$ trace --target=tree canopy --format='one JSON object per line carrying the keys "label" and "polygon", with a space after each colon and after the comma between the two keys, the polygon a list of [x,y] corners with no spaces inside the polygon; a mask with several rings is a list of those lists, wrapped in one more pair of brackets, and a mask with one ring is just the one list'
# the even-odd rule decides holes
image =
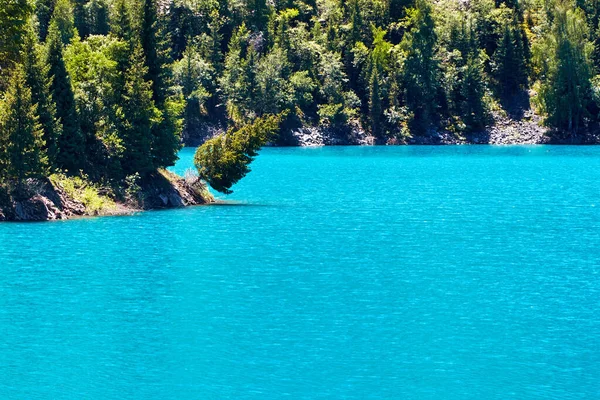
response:
{"label": "tree canopy", "polygon": [[250,172],[249,165],[258,154],[259,149],[276,136],[284,114],[270,115],[259,118],[237,130],[233,129],[224,134],[209,140],[197,149],[194,159],[194,163],[200,177],[209,183],[212,188],[220,192],[228,194],[232,193],[231,187]]}
{"label": "tree canopy", "polygon": [[[20,98],[26,105],[18,109],[36,123],[27,129],[36,139],[50,170],[76,175],[83,173],[98,180],[119,181],[132,174],[146,175],[175,163],[183,138],[203,137],[219,128],[229,133],[211,142],[199,154],[203,177],[222,175],[221,179],[211,178],[218,190],[228,191],[233,183],[247,172],[245,168],[255,151],[252,141],[242,145],[234,132],[266,132],[273,123],[271,115],[287,114],[277,131],[285,135],[301,126],[325,126],[342,133],[358,127],[375,137],[380,143],[400,141],[445,129],[458,135],[480,131],[491,121],[490,114],[508,110],[512,98],[527,97],[556,133],[574,136],[600,122],[599,30],[600,4],[594,0],[463,1],[455,0],[350,0],[346,1],[256,0],[251,2],[163,0],[0,0],[0,93],[5,105]],[[220,170],[207,161],[221,152],[237,155]],[[1,152],[6,155],[14,143],[4,131]],[[22,92],[15,93],[11,85],[24,80]],[[4,156],[3,174],[12,167]]]}

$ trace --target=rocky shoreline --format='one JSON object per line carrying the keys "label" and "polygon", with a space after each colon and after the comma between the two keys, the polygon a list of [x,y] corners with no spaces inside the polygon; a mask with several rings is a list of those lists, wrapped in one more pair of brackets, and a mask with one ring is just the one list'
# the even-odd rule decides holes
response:
{"label": "rocky shoreline", "polygon": [[[393,138],[386,141],[379,140],[369,134],[356,120],[340,128],[334,128],[326,126],[303,126],[289,131],[276,142],[270,145],[274,147],[310,147],[352,145],[475,145],[480,144],[503,145],[565,144],[600,144],[600,126],[591,126],[579,133],[577,137],[573,137],[564,132],[554,131],[543,125],[542,117],[537,114],[529,107],[522,105],[528,100],[518,99],[517,104],[509,107],[510,113],[497,111],[491,113],[490,123],[482,131],[466,134],[455,133],[448,130],[433,130],[422,136],[417,136],[400,139]],[[225,131],[223,127],[205,124],[198,135],[192,136],[184,136],[184,145],[189,146],[198,146],[208,139]]]}
{"label": "rocky shoreline", "polygon": [[291,133],[293,140],[287,145],[304,147],[338,145],[485,145],[524,145],[547,144],[600,144],[600,127],[591,127],[579,133],[575,138],[563,132],[554,131],[542,125],[541,118],[529,110],[519,120],[498,114],[493,116],[493,121],[484,130],[464,135],[457,134],[446,130],[434,130],[423,136],[410,137],[403,140],[393,139],[386,141],[379,141],[357,125],[352,126],[344,131],[334,131],[326,127],[304,127],[296,130]]}
{"label": "rocky shoreline", "polygon": [[167,171],[159,171],[147,178],[137,186],[135,191],[123,196],[116,196],[112,193],[105,193],[98,189],[94,203],[88,194],[80,194],[68,185],[55,179],[27,180],[25,189],[21,189],[21,194],[3,192],[0,198],[0,221],[43,221],[64,220],[89,216],[105,216],[130,215],[141,211],[185,207],[189,206],[210,204],[216,202],[202,181],[195,177],[189,177],[183,178]]}
{"label": "rocky shoreline", "polygon": [[[62,220],[90,216],[127,215],[147,210],[177,208],[215,203],[214,199],[203,182],[196,175],[183,178],[165,170],[161,170],[134,184],[135,190],[131,187],[121,188],[117,191],[100,188],[93,190],[85,182],[78,189],[66,178],[62,180],[52,179],[27,180],[25,192],[20,194],[8,193],[0,187],[0,221],[39,221]],[[427,135],[398,140],[379,141],[363,129],[359,123],[350,124],[340,130],[327,127],[302,127],[288,133],[285,138],[271,146],[294,146],[305,147],[355,145],[476,145],[481,144],[504,145],[561,144],[600,144],[600,126],[589,127],[575,138],[564,133],[553,131],[542,125],[541,118],[532,111],[528,110],[517,118],[498,113],[492,114],[492,121],[484,130],[463,136],[449,131],[431,131]],[[219,133],[220,129],[206,129],[210,134],[202,138],[186,138],[185,145],[202,143],[206,139]],[[93,195],[94,199],[89,199],[89,190]]]}

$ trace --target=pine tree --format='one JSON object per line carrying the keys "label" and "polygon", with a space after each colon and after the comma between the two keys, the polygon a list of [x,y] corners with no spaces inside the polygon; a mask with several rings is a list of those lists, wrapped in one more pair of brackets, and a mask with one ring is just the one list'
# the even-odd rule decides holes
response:
{"label": "pine tree", "polygon": [[43,130],[43,138],[45,143],[45,147],[51,167],[55,166],[56,159],[58,151],[58,140],[61,135],[61,126],[56,117],[56,106],[52,99],[51,88],[51,80],[49,74],[49,67],[41,53],[41,48],[37,42],[37,38],[31,25],[24,39],[22,60],[28,86],[30,87],[32,95],[32,102],[37,105],[36,113],[39,117],[39,121]]}
{"label": "pine tree", "polygon": [[126,73],[125,80],[125,90],[118,113],[121,117],[121,133],[124,149],[122,164],[123,170],[128,176],[135,173],[146,174],[155,170],[152,159],[152,130],[160,121],[160,112],[156,107],[152,97],[151,82],[146,81],[147,69],[145,65],[143,51],[138,44],[131,55],[130,66]]}
{"label": "pine tree", "polygon": [[0,193],[4,188],[4,184],[8,178],[8,169],[9,165],[8,152],[8,147],[9,143],[8,134],[7,130],[3,127],[3,122],[5,119],[5,114],[8,110],[5,109],[3,100],[0,98]]}
{"label": "pine tree", "polygon": [[32,11],[29,1],[25,0],[0,0],[0,91],[6,86],[9,72],[11,68],[18,60],[23,37],[26,31],[29,17]]}
{"label": "pine tree", "polygon": [[60,34],[60,38],[63,45],[69,44],[76,33],[76,30],[74,20],[74,11],[70,0],[56,0],[56,2],[50,23],[49,33],[53,24]]}
{"label": "pine tree", "polygon": [[69,0],[72,2],[73,16],[73,23],[79,34],[82,39],[86,38],[90,34],[89,29],[86,12],[86,6],[87,0]]}
{"label": "pine tree", "polygon": [[487,111],[483,99],[485,93],[483,64],[478,53],[478,49],[474,48],[467,56],[466,64],[463,68],[462,77],[460,85],[461,95],[462,99],[460,112],[462,118],[469,130],[473,131],[484,128]]}
{"label": "pine tree", "polygon": [[110,18],[110,33],[114,35],[118,38],[131,43],[133,29],[132,27],[130,10],[128,6],[127,0],[115,0],[113,4],[113,11]]}
{"label": "pine tree", "polygon": [[182,147],[181,138],[183,123],[182,117],[185,106],[185,102],[182,96],[170,96],[159,110],[161,117],[160,122],[154,128],[152,132],[152,161],[155,169],[164,168],[174,165],[178,158],[178,154]]}
{"label": "pine tree", "polygon": [[414,115],[414,125],[416,129],[422,131],[428,128],[434,121],[437,106],[436,102],[438,66],[436,55],[436,48],[437,36],[435,32],[435,24],[432,14],[431,5],[425,0],[417,0],[414,8],[408,11],[408,21],[411,27],[402,40],[401,46],[407,54],[404,63],[404,80],[407,105]]}
{"label": "pine tree", "polygon": [[348,35],[347,46],[351,49],[358,42],[363,41],[364,23],[358,0],[351,0],[350,7],[350,20],[351,26],[350,31]]}
{"label": "pine tree", "polygon": [[53,13],[56,0],[37,0],[34,2],[35,6],[35,13],[38,24],[38,36],[40,41],[45,42],[48,32],[50,21]]}
{"label": "pine tree", "polygon": [[[246,120],[250,120],[256,117],[256,110],[261,107],[257,106],[268,99],[262,98],[266,91],[259,94],[258,84],[259,54],[250,43],[247,49],[246,56],[241,65],[242,72],[236,86],[239,91],[238,95],[241,97],[240,102],[240,108],[244,115]],[[269,62],[264,70],[277,68]],[[270,79],[265,79],[265,83],[269,84]]]}
{"label": "pine tree", "polygon": [[197,149],[194,159],[194,164],[198,171],[200,177],[205,180],[217,191],[228,194],[232,193],[231,187],[250,172],[249,165],[257,155],[261,147],[274,138],[285,115],[280,114],[258,118],[251,124],[244,126],[238,130],[231,130],[225,134],[211,139]]}
{"label": "pine tree", "polygon": [[220,16],[218,10],[213,10],[210,15],[209,30],[210,28],[210,47],[209,52],[208,59],[211,63],[217,72],[220,73],[222,70],[223,57],[221,51],[221,44],[223,36],[220,32],[223,26],[224,22]]}
{"label": "pine tree", "polygon": [[494,76],[498,93],[502,95],[508,95],[513,94],[520,88],[527,83],[527,68],[525,50],[523,40],[523,31],[519,28],[517,19],[504,22],[503,32],[497,48],[493,56],[493,76]]}
{"label": "pine tree", "polygon": [[108,17],[109,9],[108,4],[103,0],[92,0],[87,3],[86,8],[87,23],[89,32],[89,34],[94,35],[107,35],[110,29],[109,22],[109,15]]}
{"label": "pine tree", "polygon": [[[229,118],[235,123],[239,123],[245,121],[247,117],[244,103],[253,99],[248,98],[249,89],[246,78],[255,73],[253,68],[254,61],[250,67],[247,66],[246,55],[248,44],[249,31],[243,23],[234,33],[229,43],[229,50],[225,59],[224,70],[220,78],[220,85],[225,102]],[[254,58],[254,55],[249,56]]]}
{"label": "pine tree", "polygon": [[544,72],[546,76],[542,82],[538,98],[539,102],[548,115],[548,121],[551,125],[569,131],[574,137],[586,116],[586,109],[591,100],[591,85],[590,80],[594,72],[594,67],[592,62],[593,44],[589,39],[589,30],[583,11],[579,9],[573,9],[566,4],[560,4],[555,8],[553,26],[551,35],[537,51],[550,60]]}
{"label": "pine tree", "polygon": [[41,178],[47,174],[47,158],[44,150],[43,131],[38,119],[36,112],[37,107],[32,101],[31,89],[27,86],[24,68],[19,64],[14,71],[7,91],[3,100],[0,126],[4,136],[5,174],[8,179],[16,181],[18,188],[26,178]]}
{"label": "pine tree", "polygon": [[379,72],[377,68],[373,68],[372,70],[370,82],[369,111],[370,122],[373,136],[377,137],[381,137],[382,133],[382,127],[383,111]]}
{"label": "pine tree", "polygon": [[247,26],[254,32],[266,32],[267,24],[268,24],[270,11],[266,0],[248,0],[248,4],[247,8],[249,12],[249,16],[247,22]]}
{"label": "pine tree", "polygon": [[486,87],[486,78],[484,68],[485,57],[479,47],[475,20],[466,13],[452,21],[450,40],[447,45],[448,55],[444,63],[446,83],[443,88],[446,96],[445,104],[450,117],[459,117],[463,124],[459,125],[462,130],[470,132],[482,129],[487,118],[487,111],[484,99]]}
{"label": "pine tree", "polygon": [[211,96],[210,89],[214,88],[214,69],[211,64],[201,57],[200,52],[195,45],[188,45],[183,54],[183,58],[174,64],[174,69],[175,83],[180,87],[185,100],[184,130],[187,137],[196,136],[200,131],[203,111],[207,111],[207,101]]}
{"label": "pine tree", "polygon": [[152,87],[153,99],[157,104],[162,105],[166,98],[165,87],[165,83],[163,79],[163,66],[158,47],[158,20],[156,0],[143,0],[142,6],[141,25],[141,43],[147,68],[147,75],[146,79],[152,82]]}
{"label": "pine tree", "polygon": [[155,169],[173,165],[177,158],[177,154],[180,147],[180,140],[182,125],[181,116],[184,106],[183,98],[169,96],[168,88],[172,79],[170,68],[166,67],[169,63],[168,36],[167,25],[163,19],[159,19],[156,0],[143,0],[141,24],[141,43],[147,68],[146,79],[152,83],[152,99],[162,115],[161,122],[153,126],[152,137],[152,159]]}
{"label": "pine tree", "polygon": [[59,168],[68,170],[72,173],[76,173],[84,166],[85,148],[84,139],[80,128],[73,91],[70,79],[66,69],[63,57],[63,46],[61,36],[58,28],[53,22],[50,27],[47,42],[47,56],[46,61],[50,68],[49,72],[52,82],[50,87],[54,103],[56,104],[57,116],[62,126],[62,133],[58,140],[58,152],[56,158],[56,164]]}

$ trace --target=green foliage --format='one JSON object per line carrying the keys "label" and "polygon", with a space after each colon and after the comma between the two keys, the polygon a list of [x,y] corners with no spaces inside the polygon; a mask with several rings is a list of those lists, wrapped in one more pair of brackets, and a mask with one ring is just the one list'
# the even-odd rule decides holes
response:
{"label": "green foliage", "polygon": [[294,94],[289,82],[289,77],[291,66],[288,60],[286,51],[282,47],[275,46],[272,50],[259,60],[256,70],[256,81],[258,94],[257,103],[258,115],[271,114],[276,114],[292,105]]}
{"label": "green foliage", "polygon": [[152,99],[161,107],[167,96],[167,72],[165,67],[167,55],[163,47],[165,43],[161,41],[159,33],[161,28],[160,22],[158,17],[157,4],[157,0],[142,0],[142,6],[140,18],[140,40],[147,69],[147,74],[146,79],[152,83]]}
{"label": "green foliage", "polygon": [[248,46],[249,35],[251,35],[243,23],[234,33],[229,44],[229,51],[225,59],[224,72],[220,79],[220,86],[223,92],[223,97],[229,118],[235,123],[243,123],[254,116],[251,111],[255,97],[256,89],[256,54],[253,48]]}
{"label": "green foliage", "polygon": [[26,178],[38,178],[46,175],[48,171],[48,162],[44,146],[42,127],[36,114],[37,108],[32,100],[31,89],[27,86],[25,70],[21,65],[17,65],[11,78],[9,88],[0,104],[0,178],[15,181],[19,187]]}
{"label": "green foliage", "polygon": [[173,72],[175,84],[179,87],[185,101],[184,122],[184,131],[187,135],[191,135],[200,130],[200,126],[202,122],[202,117],[208,113],[207,106],[207,102],[211,96],[210,91],[214,90],[214,84],[215,70],[211,64],[202,57],[195,46],[189,45],[183,54],[183,58],[175,63],[173,67]]}
{"label": "green foliage", "polygon": [[27,86],[31,88],[32,97],[32,101],[37,107],[36,112],[43,131],[43,139],[45,143],[44,149],[46,150],[50,166],[55,167],[58,153],[58,141],[62,133],[62,126],[57,119],[56,106],[52,98],[51,87],[51,81],[49,73],[50,69],[49,65],[45,62],[45,58],[43,54],[43,47],[38,44],[37,38],[31,25],[25,34],[22,55],[22,60],[25,73]]}
{"label": "green foliage", "polygon": [[405,89],[406,104],[414,116],[414,127],[419,131],[423,131],[431,126],[435,121],[437,110],[438,75],[439,71],[436,50],[437,36],[435,32],[435,24],[432,13],[432,8],[426,0],[417,0],[414,8],[407,11],[407,18],[405,22],[409,29],[402,40],[401,47],[405,53],[402,78],[404,83]]}
{"label": "green foliage", "polygon": [[114,0],[112,10],[112,14],[110,18],[110,33],[120,39],[128,41],[132,39],[133,29],[131,19],[131,11],[129,6],[127,0]]}
{"label": "green foliage", "polygon": [[[397,142],[444,129],[460,134],[482,130],[495,113],[513,114],[533,88],[536,109],[546,116],[547,125],[574,134],[582,128],[592,128],[600,119],[600,76],[596,75],[600,59],[600,8],[597,0],[467,0],[284,0],[280,1],[154,0],[0,0],[0,97],[15,102],[16,97],[31,105],[19,108],[32,124],[27,130],[43,136],[36,144],[47,157],[50,170],[67,170],[69,175],[86,174],[90,180],[118,186],[128,176],[148,177],[176,161],[182,135],[199,138],[215,126],[229,129],[227,136],[212,141],[199,155],[205,163],[204,177],[225,192],[244,175],[260,140],[239,139],[243,137],[263,137],[272,114],[287,113],[281,129],[287,134],[300,125],[325,125],[340,133],[358,125],[381,142]],[[21,139],[0,131],[2,175],[14,167],[8,152]],[[20,73],[25,79],[22,92],[17,93],[7,83]],[[15,120],[14,111],[3,105],[2,120]]]}
{"label": "green foliage", "polygon": [[107,35],[110,29],[109,24],[109,5],[103,0],[90,0],[85,6],[85,12],[86,22],[89,34],[96,35]]}
{"label": "green foliage", "polygon": [[50,28],[49,33],[53,29],[52,26],[58,31],[62,44],[66,45],[70,43],[72,38],[76,36],[77,32],[75,24],[74,9],[71,0],[56,0],[53,11],[52,17],[50,21]]}
{"label": "green foliage", "polygon": [[38,27],[38,36],[41,41],[45,41],[47,36],[49,27],[50,21],[56,0],[36,0],[33,2],[35,11],[35,15]]}
{"label": "green foliage", "polygon": [[[160,115],[151,126],[150,153],[150,158],[152,169],[162,168],[173,165],[177,159],[177,154],[181,146],[181,135],[183,124],[181,118],[185,105],[183,97],[179,95],[175,95],[170,91],[172,83],[172,71],[169,65],[170,61],[168,46],[168,34],[166,21],[158,15],[158,5],[156,0],[143,0],[141,12],[141,28],[140,41],[146,68],[146,80],[150,81],[152,98]],[[150,105],[145,101],[140,101],[139,108],[151,109]],[[142,170],[134,170],[141,173],[147,173],[151,171],[144,166]],[[153,113],[149,112],[141,114],[151,115]],[[148,117],[142,117],[145,122]],[[148,125],[144,122],[144,126]]]}
{"label": "green foliage", "polygon": [[248,16],[247,20],[247,24],[252,30],[257,31],[265,31],[269,17],[270,11],[266,0],[248,0],[247,3]]}
{"label": "green foliage", "polygon": [[174,165],[178,158],[178,153],[182,146],[181,141],[181,134],[183,126],[183,121],[181,117],[185,107],[185,102],[182,96],[169,96],[159,110],[161,117],[158,124],[155,125],[152,131],[152,149],[151,153],[154,170]]}
{"label": "green foliage", "polygon": [[485,93],[484,78],[484,73],[482,57],[479,53],[474,51],[467,55],[467,60],[463,67],[460,89],[461,98],[460,109],[460,115],[470,131],[478,130],[483,128],[487,117],[487,112],[484,100]]}
{"label": "green foliage", "polygon": [[18,62],[19,54],[21,47],[21,40],[26,34],[29,17],[32,11],[32,8],[29,1],[25,0],[0,0],[0,91],[5,89],[9,76],[8,72],[15,62]]}
{"label": "green foliage", "polygon": [[126,175],[137,173],[146,174],[154,171],[154,165],[152,157],[152,145],[153,141],[152,130],[161,123],[162,117],[161,112],[156,106],[152,98],[152,83],[146,80],[147,68],[144,63],[144,56],[141,47],[137,46],[131,56],[130,65],[125,77],[125,91],[117,112],[120,119],[119,129],[124,149],[122,156],[123,160],[123,169]]}
{"label": "green foliage", "polygon": [[59,188],[64,191],[68,198],[70,198],[83,204],[85,208],[85,214],[92,216],[108,214],[116,210],[116,205],[114,201],[105,195],[100,194],[100,186],[91,182],[87,176],[77,176],[73,177],[58,173],[50,176],[50,180],[54,186]]}
{"label": "green foliage", "polygon": [[231,187],[250,172],[249,165],[258,154],[258,150],[274,137],[284,116],[285,115],[272,115],[257,119],[250,124],[244,126],[238,130],[230,130],[225,134],[211,139],[197,149],[194,159],[194,163],[198,171],[200,178],[205,180],[213,189],[226,194],[232,193]]}
{"label": "green foliage", "polygon": [[85,139],[86,166],[85,170],[93,177],[119,175],[121,169],[120,161],[123,151],[123,144],[119,129],[119,121],[117,110],[121,100],[121,88],[117,89],[123,82],[117,59],[122,53],[127,51],[127,44],[113,37],[93,35],[83,42],[77,39],[67,48],[64,55],[67,69],[71,78],[82,134]]}
{"label": "green foliage", "polygon": [[318,107],[318,113],[321,123],[336,126],[344,124],[356,116],[360,101],[354,92],[347,88],[348,79],[344,69],[340,53],[325,52],[321,57],[319,70],[320,88],[320,94],[324,101]]}
{"label": "green foliage", "polygon": [[84,167],[85,143],[79,122],[71,80],[66,68],[63,56],[63,44],[59,29],[53,20],[50,27],[50,30],[47,41],[47,53],[46,62],[50,68],[49,72],[52,82],[50,86],[53,101],[56,105],[56,115],[62,126],[62,132],[58,139],[58,151],[56,157],[56,168],[68,170],[71,173],[77,173]]}
{"label": "green foliage", "polygon": [[516,16],[509,20],[504,21],[502,28],[502,36],[494,53],[493,58],[493,72],[494,82],[498,92],[504,95],[509,94],[513,94],[527,84],[527,63],[526,44],[524,40],[524,33],[516,20]]}
{"label": "green foliage", "polygon": [[455,121],[453,128],[463,131],[473,131],[480,130],[484,127],[487,117],[487,109],[484,99],[486,91],[484,65],[487,58],[484,51],[478,47],[476,35],[476,21],[465,14],[449,21],[449,29],[450,33],[446,47],[446,56],[441,64],[443,75],[443,85],[445,92],[445,102],[449,113]]}
{"label": "green foliage", "polygon": [[553,24],[549,35],[534,46],[534,59],[538,66],[542,79],[539,85],[539,93],[536,99],[539,107],[548,114],[548,122],[553,126],[575,133],[585,120],[588,105],[591,101],[591,81],[594,71],[594,67],[592,61],[593,45],[589,38],[589,33],[584,12],[580,9],[573,9],[568,2],[557,4],[553,12]]}

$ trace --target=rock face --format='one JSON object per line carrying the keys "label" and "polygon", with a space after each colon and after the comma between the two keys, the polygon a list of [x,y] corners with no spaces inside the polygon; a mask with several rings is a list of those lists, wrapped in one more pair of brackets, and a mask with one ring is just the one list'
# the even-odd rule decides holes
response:
{"label": "rock face", "polygon": [[[462,136],[446,130],[432,130],[424,135],[411,137],[405,140],[394,138],[384,141],[378,140],[363,129],[359,122],[353,122],[345,126],[334,128],[326,126],[303,126],[285,134],[285,136],[272,146],[290,146],[311,147],[345,145],[442,145],[465,144],[488,144],[503,145],[526,144],[570,143],[567,139],[563,140],[551,139],[548,134],[550,130],[543,126],[541,118],[528,108],[518,118],[494,112],[491,123],[483,130]],[[202,144],[204,140],[222,132],[213,127],[211,135],[184,141],[186,145],[195,146]],[[587,134],[578,139],[577,143],[600,143],[600,137]]]}
{"label": "rock face", "polygon": [[550,139],[548,135],[549,129],[541,125],[543,120],[530,109],[528,109],[517,119],[502,115],[497,114],[493,116],[494,120],[492,124],[486,128],[483,132],[473,134],[468,137],[469,142],[475,144],[495,144],[500,145],[523,144],[542,144],[549,143]]}
{"label": "rock face", "polygon": [[202,144],[207,140],[220,134],[225,132],[224,128],[218,125],[213,125],[205,123],[201,123],[196,126],[196,129],[192,130],[184,129],[183,134],[183,143],[187,146],[191,146],[196,147]]}
{"label": "rock face", "polygon": [[185,178],[185,179],[166,171],[161,171],[151,176],[142,183],[142,191],[141,208],[148,210],[149,209],[178,208],[194,205],[200,205],[210,203],[214,201],[208,192],[204,183],[196,176]]}
{"label": "rock face", "polygon": [[[502,110],[496,110],[491,112],[489,124],[482,131],[465,134],[456,134],[445,129],[432,130],[423,135],[405,139],[399,136],[388,140],[378,140],[372,136],[364,129],[359,121],[350,121],[347,125],[339,127],[321,126],[304,126],[288,131],[283,131],[274,146],[303,146],[352,145],[404,145],[408,144],[421,145],[482,144],[507,145],[528,144],[600,144],[600,124],[589,126],[580,130],[577,136],[552,131],[543,125],[542,117],[533,110],[531,104],[531,98],[536,94],[532,91],[522,91],[499,100]],[[207,139],[225,131],[221,127],[204,124],[195,137],[184,137],[184,144],[196,146],[201,144]]]}
{"label": "rock face", "polygon": [[26,187],[19,195],[3,197],[2,205],[0,203],[0,221],[42,221],[66,219],[75,216],[84,215],[85,211],[85,206],[81,203],[69,198],[63,191],[56,187],[47,179],[40,180],[28,180]]}
{"label": "rock face", "polygon": [[14,205],[14,213],[16,221],[41,221],[63,219],[65,214],[58,208],[56,204],[49,200],[49,199],[38,194],[30,198],[15,202]]}
{"label": "rock face", "polygon": [[[32,188],[17,196],[0,196],[0,221],[46,221],[67,219],[79,216],[90,215],[84,204],[72,198],[58,186],[54,185],[47,179],[28,182],[28,186]],[[116,201],[116,208],[106,211],[100,215],[117,215],[130,214],[141,210],[174,208],[211,203],[215,201],[206,188],[205,184],[196,177],[183,178],[165,171],[154,173],[144,181],[140,193],[141,201]]]}
{"label": "rock face", "polygon": [[310,126],[302,127],[291,132],[293,140],[291,144],[304,147],[314,146],[337,145],[370,145],[375,144],[375,138],[371,136],[361,127],[359,123],[355,122],[343,127],[334,128],[325,126],[321,127],[314,127]]}

